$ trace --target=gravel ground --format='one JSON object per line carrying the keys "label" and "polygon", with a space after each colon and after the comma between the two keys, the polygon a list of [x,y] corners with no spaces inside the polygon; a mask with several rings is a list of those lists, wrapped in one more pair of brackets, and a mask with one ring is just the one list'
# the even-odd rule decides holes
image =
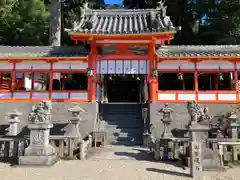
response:
{"label": "gravel ground", "polygon": [[[188,177],[188,172],[176,167],[169,165],[158,163],[144,161],[122,160],[93,160],[79,161],[61,161],[52,167],[48,168],[36,168],[16,167],[12,168],[5,164],[0,164],[0,179],[3,180],[189,180],[192,179]],[[229,169],[227,172],[211,172],[205,173],[204,180],[240,180],[240,168]]]}
{"label": "gravel ground", "polygon": [[[91,157],[87,160],[79,161],[80,160],[70,161],[60,161],[52,167],[45,168],[35,167],[10,167],[8,164],[0,163],[0,180],[190,180],[189,174],[189,170],[184,170],[176,166],[158,162],[153,162],[148,160],[144,160],[139,154],[139,150],[129,148],[129,149],[121,148],[112,152],[113,148],[106,148],[106,149],[97,151],[97,153],[93,153]],[[205,172],[203,180],[240,180],[240,168],[232,168],[225,172]],[[142,156],[142,157],[146,158],[146,155]],[[134,153],[136,154],[134,157]]]}

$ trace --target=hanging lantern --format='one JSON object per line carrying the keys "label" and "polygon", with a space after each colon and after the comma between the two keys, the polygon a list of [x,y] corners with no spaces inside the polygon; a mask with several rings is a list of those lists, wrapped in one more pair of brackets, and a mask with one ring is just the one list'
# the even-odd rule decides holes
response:
{"label": "hanging lantern", "polygon": [[223,73],[219,73],[219,80],[222,81],[224,80]]}
{"label": "hanging lantern", "polygon": [[183,80],[183,74],[182,73],[178,73],[178,80]]}
{"label": "hanging lantern", "polygon": [[87,76],[89,77],[94,76],[93,71],[93,69],[91,68],[87,68]]}
{"label": "hanging lantern", "polygon": [[152,75],[153,77],[157,77],[158,76],[158,72],[156,68],[153,68],[152,71]]}

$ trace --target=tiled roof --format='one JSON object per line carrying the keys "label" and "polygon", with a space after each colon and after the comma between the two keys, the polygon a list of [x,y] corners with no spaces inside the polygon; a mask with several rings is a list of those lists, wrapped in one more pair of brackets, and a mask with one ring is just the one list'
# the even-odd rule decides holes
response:
{"label": "tiled roof", "polygon": [[139,34],[143,34],[157,32],[174,32],[175,29],[169,17],[170,16],[166,16],[166,7],[163,7],[155,9],[117,9],[101,10],[97,10],[85,9],[81,18],[79,22],[75,22],[73,30],[68,30],[72,33],[79,33],[100,34],[132,34],[136,33]]}
{"label": "tiled roof", "polygon": [[220,46],[216,45],[209,45],[205,46],[162,46],[156,50],[159,57],[167,58],[184,57],[216,57],[223,56],[221,57],[232,56],[240,56],[240,46],[238,45],[224,45]]}
{"label": "tiled roof", "polygon": [[7,58],[14,57],[18,58],[31,57],[80,57],[78,56],[83,57],[88,55],[88,54],[87,50],[83,47],[75,46],[77,47],[60,47],[42,46],[0,46],[0,56],[1,58],[5,57]]}

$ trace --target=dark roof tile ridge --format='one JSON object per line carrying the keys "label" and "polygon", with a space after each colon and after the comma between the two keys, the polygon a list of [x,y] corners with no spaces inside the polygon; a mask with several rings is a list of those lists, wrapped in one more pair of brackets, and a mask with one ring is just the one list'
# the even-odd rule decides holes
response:
{"label": "dark roof tile ridge", "polygon": [[188,48],[203,48],[214,47],[212,48],[216,47],[221,48],[231,47],[240,48],[240,45],[164,45],[159,48],[185,48],[183,47]]}
{"label": "dark roof tile ridge", "polygon": [[50,48],[54,46],[14,46],[4,45],[0,45],[0,48],[39,48],[46,47]]}
{"label": "dark roof tile ridge", "polygon": [[97,9],[87,10],[89,11],[104,12],[109,12],[107,11],[111,12],[111,11],[113,12],[117,11],[121,11],[126,12],[127,11],[132,12],[145,11],[149,11],[153,10],[160,11],[157,9],[152,9],[148,8],[146,9]]}

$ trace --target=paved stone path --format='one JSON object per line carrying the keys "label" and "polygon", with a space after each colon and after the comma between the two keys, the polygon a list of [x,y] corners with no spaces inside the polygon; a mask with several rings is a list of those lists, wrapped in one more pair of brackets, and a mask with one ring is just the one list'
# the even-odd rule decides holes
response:
{"label": "paved stone path", "polygon": [[[145,159],[150,157],[142,151],[145,150],[141,148],[119,147],[117,148],[109,146],[104,149],[99,149],[93,153],[89,160],[79,161],[80,160],[70,161],[61,161],[52,167],[48,168],[17,167],[11,167],[6,164],[0,163],[0,180],[192,180],[188,175],[190,170],[184,170],[176,166],[164,163],[150,161]],[[203,180],[240,180],[240,168],[234,168],[224,172],[206,172]]]}

